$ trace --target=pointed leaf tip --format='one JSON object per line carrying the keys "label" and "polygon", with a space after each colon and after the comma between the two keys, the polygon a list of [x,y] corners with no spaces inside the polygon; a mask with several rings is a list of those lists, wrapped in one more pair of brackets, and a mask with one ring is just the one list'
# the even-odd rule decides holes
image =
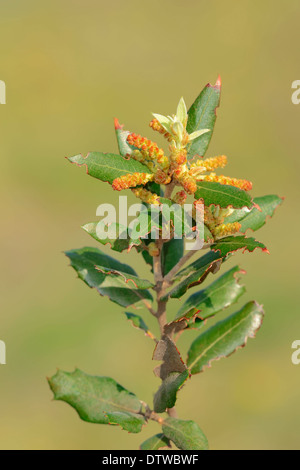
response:
{"label": "pointed leaf tip", "polygon": [[120,124],[117,118],[114,118],[114,125],[116,130],[119,130],[123,128],[123,125],[120,125]]}
{"label": "pointed leaf tip", "polygon": [[217,80],[215,84],[215,87],[221,88],[222,83],[220,74],[219,73]]}

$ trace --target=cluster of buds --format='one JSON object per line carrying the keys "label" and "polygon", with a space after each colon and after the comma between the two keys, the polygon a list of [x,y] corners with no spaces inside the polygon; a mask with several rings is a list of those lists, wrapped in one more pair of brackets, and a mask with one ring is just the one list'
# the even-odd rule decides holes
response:
{"label": "cluster of buds", "polygon": [[183,206],[187,198],[187,196],[186,192],[182,190],[182,191],[177,192],[173,197],[172,200],[177,204]]}
{"label": "cluster of buds", "polygon": [[158,247],[155,242],[150,242],[152,243],[149,243],[148,247],[147,247],[149,255],[153,257],[155,257],[159,256],[160,252],[159,248]]}

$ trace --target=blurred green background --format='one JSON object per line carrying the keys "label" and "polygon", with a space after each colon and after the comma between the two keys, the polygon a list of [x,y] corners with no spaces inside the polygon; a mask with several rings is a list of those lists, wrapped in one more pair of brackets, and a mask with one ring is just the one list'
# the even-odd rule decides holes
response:
{"label": "blurred green background", "polygon": [[[0,449],[133,449],[159,429],[153,422],[139,435],[131,435],[117,428],[82,423],[71,408],[60,402],[53,402],[45,377],[54,373],[57,367],[70,371],[76,366],[91,374],[110,375],[145,401],[150,401],[160,382],[152,373],[152,342],[128,323],[118,306],[99,296],[77,279],[61,251],[95,243],[79,226],[94,219],[97,206],[103,202],[117,202],[117,196],[107,185],[86,176],[84,171],[68,164],[64,157],[91,150],[116,151],[113,124],[115,115],[131,130],[154,137],[148,126],[150,112],[173,113],[182,94],[189,105],[208,81],[214,82],[220,72],[223,84],[222,100],[213,140],[207,156],[226,154],[229,159],[226,174],[253,180],[255,196],[276,193],[287,198],[275,217],[256,236],[270,248],[270,256],[257,251],[253,254],[238,254],[230,263],[238,263],[246,270],[247,300],[255,298],[264,305],[267,315],[257,339],[228,359],[215,362],[210,370],[197,376],[179,393],[178,410],[180,417],[197,421],[208,437],[212,449],[299,449],[300,421],[299,388],[300,366],[291,364],[292,342],[300,338],[298,241],[299,235],[299,135],[300,107],[291,103],[291,82],[300,78],[299,55],[299,26],[300,4],[298,0],[190,1],[166,0],[109,2],[101,0],[4,1],[0,0],[0,77],[7,85],[7,104],[0,106],[1,138],[1,298],[0,337],[7,345],[7,366],[0,366]],[[124,261],[136,263],[140,275],[148,276],[148,269],[133,252]],[[191,331],[179,342],[184,354],[196,333]],[[143,318],[156,328],[146,311]],[[177,308],[174,300],[169,315]]]}

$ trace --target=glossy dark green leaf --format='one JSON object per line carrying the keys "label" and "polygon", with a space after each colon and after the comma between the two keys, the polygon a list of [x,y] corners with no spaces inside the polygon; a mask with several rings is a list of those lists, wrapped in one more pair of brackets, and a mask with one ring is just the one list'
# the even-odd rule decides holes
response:
{"label": "glossy dark green leaf", "polygon": [[166,295],[162,297],[162,300],[166,300],[169,298],[179,298],[186,293],[188,289],[197,285],[203,282],[209,272],[217,272],[222,262],[222,257],[217,253],[210,251],[190,265],[186,268],[179,272],[176,277],[175,280],[182,278],[182,280],[169,291]]}
{"label": "glossy dark green leaf", "polygon": [[146,279],[142,279],[136,275],[129,274],[125,272],[116,270],[102,266],[96,265],[95,267],[97,271],[106,275],[105,285],[109,287],[112,280],[112,285],[115,285],[115,278],[116,276],[120,282],[126,287],[137,289],[146,289],[154,287],[153,283]]}
{"label": "glossy dark green leaf", "polygon": [[243,209],[234,211],[230,216],[225,219],[224,223],[240,222],[241,226],[240,232],[245,233],[249,229],[255,231],[262,227],[267,221],[268,217],[272,217],[276,209],[283,201],[283,199],[275,195],[266,195],[268,196],[258,197],[253,199],[253,203],[259,206],[260,210],[255,206],[249,210],[245,208]]}
{"label": "glossy dark green leaf", "polygon": [[163,423],[162,428],[164,435],[172,441],[179,449],[184,450],[208,450],[208,442],[206,437],[198,425],[198,424],[191,420],[187,421],[175,418],[167,418]]}
{"label": "glossy dark green leaf", "polygon": [[211,250],[218,253],[222,258],[228,254],[234,252],[243,248],[243,252],[247,251],[252,252],[257,248],[261,248],[263,252],[268,252],[268,251],[264,244],[255,240],[254,238],[248,238],[244,236],[228,236],[230,237],[225,237],[219,240],[211,245]]}
{"label": "glossy dark green leaf", "polygon": [[124,312],[127,318],[135,328],[142,330],[145,334],[145,335],[150,337],[151,339],[155,339],[154,335],[151,333],[148,327],[144,321],[141,316],[128,312]]}
{"label": "glossy dark green leaf", "polygon": [[197,337],[189,349],[187,363],[189,369],[192,374],[200,373],[206,368],[211,366],[211,362],[222,357],[227,357],[238,349],[246,344],[248,338],[253,338],[260,327],[262,323],[264,313],[262,307],[255,302],[249,302],[243,308],[226,319],[218,323]]}
{"label": "glossy dark green leaf", "polygon": [[175,406],[178,391],[183,385],[190,375],[186,369],[185,371],[181,373],[175,372],[171,373],[162,383],[160,387],[154,396],[154,411],[158,413],[163,413],[167,408],[171,408]]}
{"label": "glossy dark green leaf", "polygon": [[152,300],[152,296],[148,290],[132,288],[128,283],[124,286],[124,281],[118,276],[111,276],[108,282],[107,275],[96,270],[95,266],[98,265],[111,269],[125,273],[129,275],[137,276],[136,272],[129,266],[120,262],[109,256],[101,252],[98,248],[86,247],[85,248],[70,250],[65,253],[71,261],[71,266],[78,272],[78,277],[84,281],[89,287],[94,288],[103,296],[107,295],[112,301],[124,307],[137,303],[144,299]]}
{"label": "glossy dark green leaf", "polygon": [[204,156],[211,140],[216,119],[216,109],[220,103],[221,82],[219,78],[215,85],[207,84],[205,88],[203,89],[190,108],[188,112],[187,132],[190,134],[196,131],[204,129],[210,129],[210,132],[204,134],[191,142],[188,146],[188,158],[190,159],[195,155]]}
{"label": "glossy dark green leaf", "polygon": [[135,433],[140,432],[142,427],[146,422],[144,417],[141,413],[142,409],[141,403],[135,395],[127,390],[111,378],[107,377],[91,376],[77,369],[71,373],[59,370],[49,381],[50,387],[54,394],[54,399],[63,401],[69,404],[75,409],[82,420],[92,423],[105,424],[118,424],[125,430]]}
{"label": "glossy dark green leaf", "polygon": [[74,163],[78,166],[86,166],[86,170],[89,175],[108,183],[113,184],[114,179],[128,174],[139,173],[151,173],[151,171],[143,164],[133,159],[127,159],[119,155],[97,152],[89,152],[85,158],[82,154],[69,158],[70,163]]}
{"label": "glossy dark green leaf", "polygon": [[253,204],[252,203],[252,199],[248,192],[233,186],[217,183],[215,182],[201,181],[196,184],[198,188],[194,195],[195,199],[203,199],[206,206],[210,206],[212,204],[220,206],[222,208],[227,208],[228,206],[239,209],[244,207],[251,208]]}
{"label": "glossy dark green leaf", "polygon": [[206,288],[191,295],[184,303],[178,312],[175,320],[190,319],[194,317],[195,315],[202,320],[204,320],[214,315],[238,301],[239,298],[245,293],[246,289],[239,282],[239,273],[241,273],[239,266],[235,266],[220,277]]}
{"label": "glossy dark green leaf", "polygon": [[140,447],[140,450],[158,450],[166,447],[170,448],[170,442],[168,438],[161,433],[160,433],[151,437],[142,443]]}

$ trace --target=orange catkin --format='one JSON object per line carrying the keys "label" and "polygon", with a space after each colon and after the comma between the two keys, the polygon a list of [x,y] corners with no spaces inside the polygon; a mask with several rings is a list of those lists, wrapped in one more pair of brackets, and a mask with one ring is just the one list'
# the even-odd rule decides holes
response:
{"label": "orange catkin", "polygon": [[115,179],[112,184],[112,187],[114,190],[121,191],[121,190],[135,187],[139,185],[144,185],[148,182],[154,179],[154,175],[152,174],[140,173],[134,173],[132,174],[128,174]]}
{"label": "orange catkin", "polygon": [[219,176],[214,173],[209,174],[211,175],[207,175],[202,178],[206,181],[221,183],[220,184],[233,186],[243,190],[248,191],[252,189],[252,184],[250,181],[241,179],[233,178],[222,175]]}
{"label": "orange catkin", "polygon": [[149,125],[153,130],[158,132],[161,134],[170,142],[174,139],[173,138],[171,134],[167,132],[159,122],[157,119],[153,119],[150,123]]}

